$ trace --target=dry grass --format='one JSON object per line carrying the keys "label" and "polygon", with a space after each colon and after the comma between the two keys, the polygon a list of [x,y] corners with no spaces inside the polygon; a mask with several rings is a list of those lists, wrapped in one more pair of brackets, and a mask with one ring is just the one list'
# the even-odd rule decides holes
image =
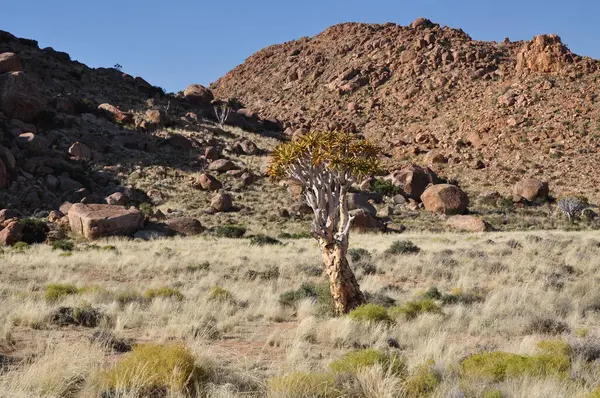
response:
{"label": "dry grass", "polygon": [[[499,391],[503,397],[584,397],[600,383],[600,370],[593,357],[600,334],[600,294],[596,291],[600,276],[600,239],[590,232],[535,232],[517,233],[404,235],[422,249],[416,254],[385,254],[398,236],[352,235],[351,246],[367,249],[378,272],[360,277],[361,289],[393,298],[397,307],[424,298],[435,285],[442,296],[478,297],[471,301],[432,299],[441,307],[441,312],[421,312],[414,317],[392,316],[392,322],[377,322],[329,317],[315,298],[301,297],[291,305],[280,305],[279,298],[284,291],[297,290],[302,283],[321,284],[325,277],[302,271],[320,265],[317,244],[310,239],[284,240],[285,245],[257,246],[244,239],[184,238],[146,242],[111,240],[99,244],[116,246],[117,251],[86,250],[79,244],[68,258],[44,245],[36,245],[24,252],[7,250],[1,255],[0,318],[5,326],[0,341],[4,370],[0,375],[0,396],[101,396],[103,374],[126,355],[88,341],[98,327],[132,343],[185,344],[199,366],[210,362],[210,371],[194,391],[161,391],[164,396],[182,396],[193,393],[211,397],[267,396],[268,379],[298,372],[329,375],[331,363],[357,348],[371,348],[400,355],[407,364],[407,375],[397,376],[381,365],[366,367],[349,376],[334,376],[335,389],[367,397],[409,396],[414,389],[435,397],[478,396],[487,391]],[[457,369],[470,354],[495,351],[534,356],[539,340],[562,339],[573,347],[568,378],[523,374],[495,382],[466,380]],[[94,308],[108,319],[95,329],[79,325],[57,326],[48,316],[60,307]],[[46,299],[46,287],[68,283],[70,293]]]}

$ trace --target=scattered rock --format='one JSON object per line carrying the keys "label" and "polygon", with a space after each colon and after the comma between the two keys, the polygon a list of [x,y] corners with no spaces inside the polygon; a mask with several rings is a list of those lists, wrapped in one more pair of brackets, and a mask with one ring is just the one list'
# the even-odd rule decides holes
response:
{"label": "scattered rock", "polygon": [[188,151],[192,149],[193,146],[191,141],[187,138],[182,135],[178,134],[173,134],[167,141],[169,145],[173,147],[184,151]]}
{"label": "scattered rock", "polygon": [[219,212],[224,212],[229,210],[233,207],[231,195],[226,193],[219,193],[215,195],[211,201],[211,207]]}
{"label": "scattered rock", "polygon": [[221,172],[225,172],[231,170],[239,169],[240,168],[231,161],[227,159],[219,159],[210,163],[208,167],[208,170],[212,171]]}
{"label": "scattered rock", "polygon": [[513,188],[513,202],[520,202],[524,200],[528,201],[532,203],[539,200],[547,200],[549,192],[549,188],[547,183],[534,178],[526,178],[516,183]]}
{"label": "scattered rock", "polygon": [[459,230],[473,232],[483,232],[490,231],[494,228],[486,221],[481,218],[472,216],[464,215],[455,215],[448,218],[446,222],[448,226]]}
{"label": "scattered rock", "polygon": [[347,193],[347,200],[348,210],[352,210],[361,209],[374,216],[376,216],[377,212],[376,208],[368,201],[367,197],[359,193]]}
{"label": "scattered rock", "polygon": [[19,135],[16,139],[17,144],[22,148],[33,154],[38,155],[42,155],[47,153],[50,146],[50,142],[45,138],[39,135],[30,132],[26,132]]}
{"label": "scattered rock", "polygon": [[9,209],[4,209],[0,210],[0,225],[2,224],[7,220],[13,219],[18,217],[18,213],[16,211]]}
{"label": "scattered rock", "polygon": [[429,184],[435,184],[439,182],[439,178],[437,176],[432,170],[415,165],[411,165],[400,170],[393,172],[385,178],[390,181],[403,192],[403,196],[417,200],[419,200],[421,196]]}
{"label": "scattered rock", "polygon": [[132,123],[134,119],[132,113],[128,112],[124,112],[112,105],[107,103],[104,103],[98,106],[98,108],[105,117],[109,120],[115,123],[122,123],[127,124]]}
{"label": "scattered rock", "polygon": [[166,221],[167,226],[174,231],[182,235],[189,236],[198,235],[202,233],[205,229],[197,219],[186,217],[178,217],[172,218]]}
{"label": "scattered rock", "polygon": [[8,171],[2,159],[0,157],[0,190],[8,189],[9,185]]}
{"label": "scattered rock", "polygon": [[185,99],[189,101],[192,104],[201,106],[205,105],[209,105],[214,98],[212,92],[207,88],[199,84],[192,84],[185,89],[183,94]]}
{"label": "scattered rock", "polygon": [[199,175],[194,184],[195,187],[204,190],[208,190],[213,191],[218,190],[222,188],[222,183],[217,179],[210,174],[204,173]]}
{"label": "scattered rock", "polygon": [[74,142],[76,143],[72,144],[68,151],[69,154],[77,158],[86,159],[91,159],[92,155],[90,148],[86,145],[82,143],[78,142]]}
{"label": "scattered rock", "polygon": [[105,198],[107,204],[112,205],[124,206],[126,205],[128,200],[126,196],[122,193],[120,192],[116,192],[112,194]]}
{"label": "scattered rock", "polygon": [[0,246],[11,246],[22,240],[23,236],[23,225],[17,221],[10,221],[0,232]]}
{"label": "scattered rock", "polygon": [[204,155],[207,160],[215,160],[219,159],[220,155],[218,148],[214,146],[210,146],[205,148],[205,152]]}
{"label": "scattered rock", "polygon": [[385,231],[386,227],[379,219],[372,214],[368,212],[363,209],[356,209],[349,212],[350,217],[354,217],[351,222],[351,228],[361,231]]}
{"label": "scattered rock", "polygon": [[424,163],[429,166],[436,164],[440,164],[447,163],[448,161],[446,157],[438,152],[434,151],[430,151],[425,155],[424,159]]}
{"label": "scattered rock", "polygon": [[143,227],[143,216],[141,212],[134,208],[127,208],[120,206],[97,204],[91,204],[87,205],[79,203],[75,203],[68,211],[69,222],[72,232],[82,235],[88,239],[96,239],[101,237],[117,235],[131,235]]}
{"label": "scattered rock", "polygon": [[422,195],[421,198],[425,209],[432,212],[448,214],[461,214],[465,212],[469,204],[469,198],[461,189],[456,186],[449,184],[440,184],[428,187]]}

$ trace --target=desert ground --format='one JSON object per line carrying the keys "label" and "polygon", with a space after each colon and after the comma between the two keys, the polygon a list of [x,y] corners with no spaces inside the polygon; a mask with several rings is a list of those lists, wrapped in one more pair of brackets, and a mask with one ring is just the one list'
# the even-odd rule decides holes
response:
{"label": "desert ground", "polygon": [[[600,269],[600,239],[595,232],[532,231],[471,234],[421,233],[397,235],[352,234],[350,257],[362,288],[372,305],[342,317],[332,317],[318,247],[313,239],[280,239],[281,244],[256,240],[204,236],[151,241],[111,240],[67,246],[20,245],[0,251],[2,341],[1,397],[137,397],[142,396],[205,397],[596,397],[600,392],[600,344],[598,276]],[[159,365],[148,360],[141,367],[135,355],[168,358]]]}

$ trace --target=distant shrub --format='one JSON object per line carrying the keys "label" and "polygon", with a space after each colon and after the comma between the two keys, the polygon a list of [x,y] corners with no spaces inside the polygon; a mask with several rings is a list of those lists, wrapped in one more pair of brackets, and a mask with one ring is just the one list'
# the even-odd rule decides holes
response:
{"label": "distant shrub", "polygon": [[78,294],[78,289],[74,285],[70,284],[60,284],[50,284],[46,286],[45,291],[45,299],[48,301],[56,301],[68,295]]}
{"label": "distant shrub", "polygon": [[333,374],[327,373],[318,373],[294,372],[287,375],[271,378],[267,381],[268,391],[268,396],[272,398],[335,398],[343,396],[342,392],[337,388]]}
{"label": "distant shrub", "polygon": [[48,317],[48,321],[52,324],[60,326],[66,326],[71,325],[87,327],[97,327],[103,319],[108,321],[108,317],[103,314],[97,309],[90,306],[81,306],[79,307],[61,307],[52,312]]}
{"label": "distant shrub", "polygon": [[557,204],[558,209],[565,215],[570,222],[577,218],[581,218],[586,210],[590,209],[590,205],[587,198],[581,197],[569,196],[571,197],[566,197],[558,201]]}
{"label": "distant shrub", "polygon": [[46,239],[47,233],[49,232],[49,228],[47,224],[44,220],[33,218],[26,218],[19,221],[19,222],[23,227],[22,235],[23,234],[22,240],[28,244],[43,243]]}
{"label": "distant shrub", "polygon": [[432,299],[418,299],[420,300],[409,301],[400,306],[394,307],[390,309],[390,313],[394,316],[395,315],[400,315],[404,316],[407,320],[411,320],[416,318],[420,315],[424,313],[428,313],[441,314],[442,310],[440,306]]}
{"label": "distant shrub", "polygon": [[412,254],[420,252],[420,248],[413,243],[413,242],[409,240],[403,241],[397,241],[393,242],[391,246],[387,249],[385,251],[386,254],[398,255],[405,254]]}
{"label": "distant shrub", "polygon": [[55,250],[61,250],[67,252],[72,252],[75,246],[73,242],[72,241],[64,240],[59,240],[52,243],[52,249]]}
{"label": "distant shrub", "polygon": [[317,277],[322,275],[324,271],[322,265],[313,265],[303,264],[298,267],[300,271],[304,274],[308,276]]}
{"label": "distant shrub", "polygon": [[482,293],[477,291],[465,291],[462,289],[458,288],[456,289],[452,289],[450,293],[447,293],[440,296],[439,299],[444,305],[457,304],[463,304],[467,305],[472,303],[484,301],[484,297]]}
{"label": "distant shrub", "polygon": [[376,179],[372,184],[372,190],[377,193],[383,196],[392,196],[400,193],[400,189],[394,185],[391,181],[383,180]]}
{"label": "distant shrub", "polygon": [[412,398],[416,398],[426,396],[434,391],[441,382],[441,376],[432,369],[433,361],[429,361],[426,363],[419,366],[411,372],[411,373],[407,378],[404,384],[407,397]]}
{"label": "distant shrub", "polygon": [[240,226],[232,225],[221,225],[223,226],[218,226],[214,228],[214,234],[219,237],[232,238],[241,238],[247,232],[246,228]]}
{"label": "distant shrub", "polygon": [[312,298],[319,304],[325,306],[332,306],[332,301],[328,285],[326,284],[303,283],[299,289],[287,291],[281,294],[279,298],[279,303],[284,306],[291,307],[295,306],[298,301],[308,298]]}
{"label": "distant shrub", "polygon": [[279,235],[279,238],[284,239],[305,239],[312,238],[312,236],[308,233],[307,232],[287,233],[284,232]]}
{"label": "distant shrub", "polygon": [[483,392],[483,398],[502,398],[504,397],[501,390],[498,390],[495,389],[491,390],[487,390]]}
{"label": "distant shrub", "polygon": [[151,217],[154,213],[153,206],[149,203],[142,203],[139,205],[139,209],[143,216],[146,217]]}
{"label": "distant shrub", "polygon": [[257,235],[250,237],[250,244],[253,245],[263,246],[266,245],[282,245],[283,243],[277,239],[264,235]]}
{"label": "distant shrub", "polygon": [[160,287],[162,288],[148,289],[144,292],[143,297],[149,300],[153,300],[153,299],[158,297],[163,298],[173,298],[179,301],[183,300],[184,296],[179,290],[169,287]]}
{"label": "distant shrub", "polygon": [[29,249],[30,247],[30,245],[26,242],[21,241],[16,243],[12,246],[12,250],[17,251],[15,252],[23,253]]}
{"label": "distant shrub", "polygon": [[392,320],[383,306],[375,304],[364,304],[349,312],[349,317],[354,320],[358,321],[373,322],[392,322]]}
{"label": "distant shrub", "polygon": [[375,293],[365,292],[365,299],[367,303],[379,305],[387,308],[396,305],[396,300],[386,295],[384,292],[380,291]]}
{"label": "distant shrub", "polygon": [[350,260],[354,262],[371,258],[371,253],[367,250],[363,248],[350,248],[348,251],[348,255],[350,259]]}
{"label": "distant shrub", "polygon": [[213,286],[209,294],[209,299],[213,301],[225,302],[226,301],[234,301],[233,295],[226,289],[220,286],[216,285],[214,286]]}
{"label": "distant shrub", "polygon": [[209,270],[211,264],[207,261],[203,261],[205,262],[197,263],[192,263],[187,265],[186,267],[186,271],[191,272],[205,271]]}
{"label": "distant shrub", "polygon": [[561,321],[551,318],[536,316],[527,324],[524,330],[524,334],[542,334],[555,335],[564,333],[570,330],[569,326],[565,323]]}
{"label": "distant shrub", "polygon": [[264,271],[256,271],[251,269],[246,272],[246,278],[250,280],[260,279],[263,280],[273,280],[278,278],[280,274],[278,266],[270,266]]}
{"label": "distant shrub", "polygon": [[403,360],[396,354],[387,354],[370,348],[351,352],[331,363],[329,366],[334,373],[355,373],[364,368],[380,364],[384,370],[388,371],[397,376],[405,375],[406,370],[406,366]]}
{"label": "distant shrub", "polygon": [[139,292],[135,291],[123,291],[118,293],[116,297],[116,301],[122,306],[127,304],[134,303],[144,303],[147,301]]}
{"label": "distant shrub", "polygon": [[161,345],[157,344],[146,344],[136,346],[119,362],[104,374],[104,383],[107,388],[124,392],[131,388],[143,396],[153,396],[158,392],[164,392],[191,393],[194,384],[199,383],[206,377],[207,373],[205,369],[196,366],[194,357],[188,348],[180,344]]}

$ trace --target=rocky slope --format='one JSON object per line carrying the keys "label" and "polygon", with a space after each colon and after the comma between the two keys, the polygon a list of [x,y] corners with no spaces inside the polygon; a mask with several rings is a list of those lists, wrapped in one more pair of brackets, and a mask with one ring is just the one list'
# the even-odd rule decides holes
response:
{"label": "rocky slope", "polygon": [[470,191],[505,190],[525,175],[548,180],[555,194],[585,194],[597,201],[600,177],[594,170],[599,160],[600,134],[599,80],[598,61],[573,54],[556,35],[537,36],[531,42],[484,42],[472,40],[464,31],[441,26],[425,19],[419,19],[406,27],[393,24],[375,25],[347,23],[331,27],[319,35],[268,47],[254,54],[211,86],[216,98],[235,98],[265,118],[274,117],[284,121],[289,135],[300,134],[308,129],[341,128],[355,131],[379,142],[389,156],[389,167],[396,168],[410,162],[429,165],[442,174],[454,177]]}

